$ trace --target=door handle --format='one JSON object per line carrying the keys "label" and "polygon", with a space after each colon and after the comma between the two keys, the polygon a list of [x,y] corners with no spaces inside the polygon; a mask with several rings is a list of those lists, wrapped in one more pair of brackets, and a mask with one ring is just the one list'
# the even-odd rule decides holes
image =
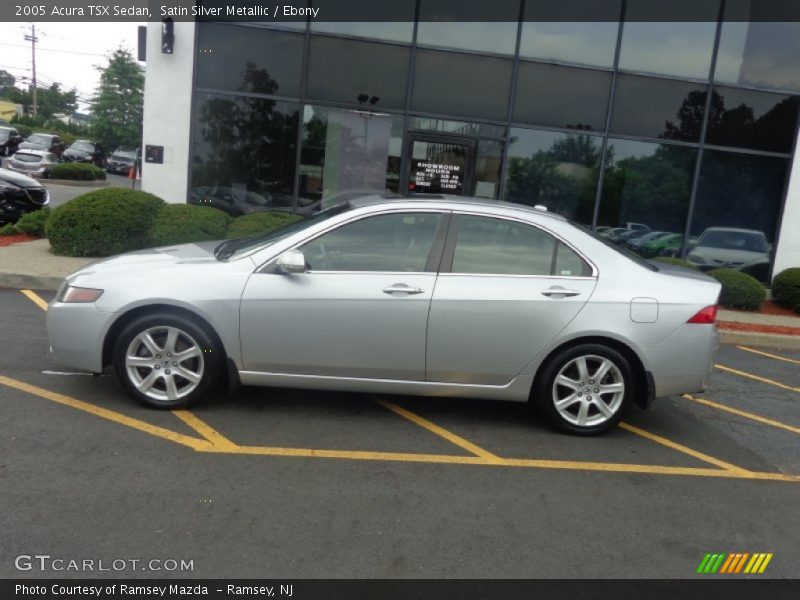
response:
{"label": "door handle", "polygon": [[553,287],[542,291],[542,295],[549,297],[554,296],[559,296],[568,297],[580,295],[581,292],[573,290],[569,290],[559,287]]}
{"label": "door handle", "polygon": [[422,288],[411,287],[405,284],[400,283],[394,284],[384,289],[383,288],[383,293],[389,294],[393,294],[402,293],[410,295],[419,294],[424,292]]}

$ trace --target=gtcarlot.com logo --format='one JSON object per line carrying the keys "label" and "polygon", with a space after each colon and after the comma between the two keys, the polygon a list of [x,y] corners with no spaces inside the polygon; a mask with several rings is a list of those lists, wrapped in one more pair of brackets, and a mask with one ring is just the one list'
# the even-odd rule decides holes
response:
{"label": "gtcarlot.com logo", "polygon": [[193,559],[148,559],[126,558],[104,559],[91,558],[71,559],[54,557],[50,555],[38,554],[30,555],[25,554],[15,557],[14,562],[15,568],[20,571],[58,571],[81,572],[111,572],[134,571],[152,571],[157,572],[194,571]]}
{"label": "gtcarlot.com logo", "polygon": [[698,567],[696,572],[700,574],[763,574],[767,566],[773,557],[773,553],[707,553]]}

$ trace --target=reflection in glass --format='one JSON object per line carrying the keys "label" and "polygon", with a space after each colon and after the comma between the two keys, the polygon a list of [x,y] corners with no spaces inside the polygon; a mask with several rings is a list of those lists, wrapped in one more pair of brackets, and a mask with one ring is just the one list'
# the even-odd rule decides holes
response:
{"label": "reflection in glass", "polygon": [[519,15],[519,0],[507,0],[503,2],[489,3],[471,0],[421,0],[417,38],[417,44],[501,54],[514,54],[515,50]]}
{"label": "reflection in glass", "polygon": [[303,52],[303,35],[257,27],[251,27],[201,22],[198,26],[196,86],[200,87],[299,97]]}
{"label": "reflection in glass", "polygon": [[521,61],[519,67],[519,73],[513,117],[514,121],[539,125],[588,130],[604,130],[611,80],[611,74],[607,72]]}
{"label": "reflection in glass", "polygon": [[475,181],[473,195],[477,197],[489,198],[493,199],[497,197],[501,171],[503,149],[504,143],[492,140],[479,140],[477,146],[475,161],[475,173],[474,177]]}
{"label": "reflection in glass", "polygon": [[293,200],[292,196],[298,120],[298,104],[266,99],[198,93],[195,102],[190,202],[219,208],[235,215],[245,214],[260,210],[292,210]]}
{"label": "reflection in glass", "polygon": [[520,56],[524,58],[559,61],[605,67],[611,67],[613,63],[619,24],[615,22],[538,22],[526,21],[523,25],[520,47]]}
{"label": "reflection in glass", "polygon": [[610,131],[616,133],[649,137],[690,141],[699,141],[706,101],[706,87],[698,84],[648,77],[618,74]]}
{"label": "reflection in glass", "polygon": [[606,168],[597,225],[622,228],[623,232],[603,233],[613,241],[621,242],[634,240],[637,233],[625,233],[624,228],[633,232],[638,230],[643,235],[651,230],[669,233],[680,233],[684,232],[690,196],[691,184],[696,158],[696,149],[686,147],[609,138]]}
{"label": "reflection in glass", "polygon": [[412,106],[414,110],[427,111],[433,113],[492,119],[506,119],[512,68],[512,61],[499,58],[419,49],[416,54],[415,79]]}
{"label": "reflection in glass", "polygon": [[727,0],[714,79],[720,82],[800,91],[800,23],[792,22],[764,22],[750,18],[752,10],[757,10],[757,0]]}
{"label": "reflection in glass", "polygon": [[299,202],[298,213],[314,212],[343,191],[357,191],[398,192],[403,122],[402,116],[308,105],[304,107],[303,136],[301,151]]}
{"label": "reflection in glass", "polygon": [[697,244],[689,250],[688,259],[705,270],[720,267],[737,268],[766,282],[772,258],[772,246],[783,196],[783,190],[788,164],[788,159],[748,155],[731,152],[705,150],[703,157],[691,230],[693,235],[700,236]]}
{"label": "reflection in glass", "polygon": [[501,138],[505,136],[505,127],[500,125],[496,125],[484,123],[448,120],[430,117],[410,116],[408,130],[413,130],[437,132],[470,136],[493,137]]}
{"label": "reflection in glass", "polygon": [[[311,32],[331,33],[346,36],[351,36],[407,43],[411,42],[413,35],[413,22],[327,22],[311,20]],[[413,5],[410,16],[413,20]]]}
{"label": "reflection in glass", "polygon": [[595,199],[601,151],[601,137],[582,134],[570,134],[514,128],[511,132],[511,142],[508,154],[509,163],[505,199],[512,202],[529,205],[544,205],[549,210],[581,223],[591,224]]}
{"label": "reflection in glass", "polygon": [[797,96],[791,96],[724,87],[715,87],[712,97],[712,102],[706,142],[710,144],[788,153],[792,151],[800,102]]}
{"label": "reflection in glass", "polygon": [[[629,21],[624,23],[619,65],[621,69],[640,71],[666,75],[704,79],[709,78],[710,66],[716,28],[716,22],[649,22]],[[629,12],[637,4],[628,2]],[[708,21],[717,19],[715,13]]]}
{"label": "reflection in glass", "polygon": [[358,104],[377,108],[401,108],[405,107],[407,75],[410,49],[403,47],[372,42],[339,39],[322,36],[311,36],[307,88],[307,95],[312,98]]}

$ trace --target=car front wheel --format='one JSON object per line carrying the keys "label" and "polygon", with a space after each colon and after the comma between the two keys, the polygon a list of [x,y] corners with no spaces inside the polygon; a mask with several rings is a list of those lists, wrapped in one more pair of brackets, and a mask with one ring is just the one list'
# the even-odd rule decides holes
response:
{"label": "car front wheel", "polygon": [[114,347],[114,365],[117,376],[125,389],[138,402],[151,407],[166,409],[174,409],[188,406],[206,394],[220,377],[221,351],[210,334],[192,319],[179,315],[165,313],[151,315],[136,319],[126,326],[118,337]]}
{"label": "car front wheel", "polygon": [[621,421],[628,409],[635,394],[635,379],[629,362],[622,354],[610,347],[594,344],[583,344],[564,350],[552,357],[544,366],[541,375],[538,379],[533,400],[540,413],[554,426],[569,433],[580,435],[595,435],[613,428]]}

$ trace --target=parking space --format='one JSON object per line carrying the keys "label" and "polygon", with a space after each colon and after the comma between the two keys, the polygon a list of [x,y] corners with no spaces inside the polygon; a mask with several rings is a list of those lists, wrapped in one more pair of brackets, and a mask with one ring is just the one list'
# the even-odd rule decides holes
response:
{"label": "parking space", "polygon": [[[48,294],[0,289],[0,335],[4,350],[0,357],[1,479],[7,482],[0,493],[19,510],[1,517],[20,540],[47,544],[39,520],[89,512],[110,526],[109,551],[144,552],[147,544],[203,563],[196,576],[262,576],[266,564],[280,576],[555,577],[692,576],[705,552],[774,552],[774,559],[764,576],[797,577],[800,554],[800,519],[795,508],[800,482],[800,354],[726,345],[720,351],[711,387],[704,393],[660,400],[652,410],[636,411],[616,430],[597,438],[576,438],[552,432],[523,405],[512,403],[247,388],[232,397],[217,397],[184,411],[165,412],[143,409],[129,400],[111,374],[95,378],[60,367],[48,356],[42,302]],[[98,533],[84,529],[72,538],[68,524],[57,524],[55,543],[63,553],[103,539]],[[0,555],[0,576],[13,575],[4,556]]]}

